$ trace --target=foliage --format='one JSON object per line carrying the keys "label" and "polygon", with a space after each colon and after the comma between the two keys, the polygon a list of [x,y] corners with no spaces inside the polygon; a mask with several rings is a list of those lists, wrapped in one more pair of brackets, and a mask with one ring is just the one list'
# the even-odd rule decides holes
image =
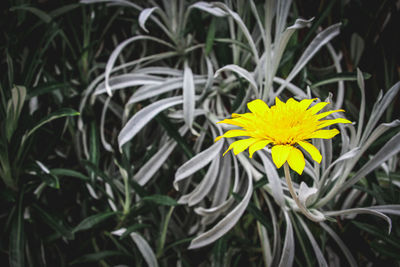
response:
{"label": "foliage", "polygon": [[[397,105],[400,86],[395,52],[387,50],[386,38],[396,20],[396,7],[385,0],[375,17],[381,27],[371,27],[363,33],[350,13],[357,9],[366,12],[368,4],[328,0],[317,7],[306,1],[220,1],[214,2],[178,1],[83,0],[79,3],[36,3],[9,0],[7,9],[2,12],[2,50],[0,167],[1,185],[1,260],[13,266],[71,266],[90,265],[112,266],[120,264],[131,266],[208,265],[240,266],[244,264],[272,266],[362,266],[370,264],[393,266],[398,262],[400,201],[399,196],[400,179],[398,153],[400,149],[400,137]],[[344,108],[353,125],[339,125],[340,137],[312,143],[322,152],[321,165],[307,158],[304,175],[292,177],[301,202],[313,220],[303,216],[288,191],[283,172],[274,166],[268,149],[258,151],[251,160],[243,152],[237,156],[222,155],[232,141],[213,141],[228,128],[215,123],[235,113],[245,113],[247,102],[259,98],[272,105],[276,96],[283,100],[293,97],[300,99],[316,97],[330,102],[333,109]],[[375,69],[376,62],[384,67],[379,70]]]}

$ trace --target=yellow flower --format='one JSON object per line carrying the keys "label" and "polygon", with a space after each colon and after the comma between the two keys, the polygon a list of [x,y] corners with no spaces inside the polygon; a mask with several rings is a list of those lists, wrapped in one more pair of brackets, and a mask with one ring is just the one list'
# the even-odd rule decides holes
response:
{"label": "yellow flower", "polygon": [[225,152],[224,155],[232,148],[235,155],[249,148],[249,155],[251,159],[255,151],[262,149],[268,145],[272,146],[271,151],[273,161],[279,169],[286,161],[292,169],[301,175],[305,166],[305,160],[302,151],[297,148],[300,147],[309,153],[313,160],[320,164],[322,157],[318,149],[307,140],[315,138],[330,139],[340,132],[336,129],[322,129],[328,126],[338,123],[352,123],[348,120],[343,118],[339,118],[328,120],[320,120],[335,112],[342,112],[345,110],[334,110],[316,114],[320,111],[329,103],[325,102],[320,102],[309,108],[308,108],[315,99],[305,99],[299,102],[291,98],[285,103],[276,98],[276,102],[274,106],[269,107],[266,103],[259,99],[249,102],[247,105],[251,113],[239,114],[232,114],[232,118],[223,120],[217,123],[231,124],[243,128],[239,129],[230,130],[215,139],[216,142],[222,138],[243,137],[250,137],[233,142]]}

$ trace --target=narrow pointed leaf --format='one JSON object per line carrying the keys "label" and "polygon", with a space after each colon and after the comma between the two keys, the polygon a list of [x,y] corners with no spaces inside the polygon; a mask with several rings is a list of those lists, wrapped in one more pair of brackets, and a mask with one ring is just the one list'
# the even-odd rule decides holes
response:
{"label": "narrow pointed leaf", "polygon": [[189,129],[192,129],[193,119],[194,121],[195,99],[195,89],[192,70],[191,69],[188,65],[187,61],[185,61],[184,67],[183,88],[183,104],[184,120]]}
{"label": "narrow pointed leaf", "polygon": [[174,186],[176,190],[179,190],[178,182],[181,180],[186,178],[199,170],[204,167],[214,159],[220,152],[223,146],[224,142],[220,141],[218,141],[208,148],[195,156],[180,167],[178,169],[175,175]]}
{"label": "narrow pointed leaf", "polygon": [[242,201],[230,212],[219,222],[211,229],[192,240],[190,244],[189,249],[194,249],[202,247],[207,245],[215,241],[219,238],[225,234],[233,227],[234,227],[237,222],[240,218],[244,212],[250,200],[253,189],[252,182],[252,176],[250,172],[248,172],[248,186],[247,191]]}
{"label": "narrow pointed leaf", "polygon": [[184,101],[181,96],[175,96],[177,97],[172,97],[161,100],[153,103],[142,109],[135,114],[126,124],[121,131],[118,136],[118,142],[120,148],[126,143],[132,139],[145,125],[153,119],[156,115],[164,110],[176,105],[180,104]]}
{"label": "narrow pointed leaf", "polygon": [[158,7],[155,7],[151,8],[146,8],[143,10],[142,11],[139,16],[139,24],[142,29],[147,33],[149,32],[145,26],[145,24],[147,20],[151,15],[154,11],[158,9]]}

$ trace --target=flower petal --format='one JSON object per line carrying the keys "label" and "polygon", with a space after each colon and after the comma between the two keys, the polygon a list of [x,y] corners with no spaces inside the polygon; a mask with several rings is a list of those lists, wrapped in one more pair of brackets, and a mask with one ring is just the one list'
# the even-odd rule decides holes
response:
{"label": "flower petal", "polygon": [[293,98],[289,98],[286,103],[287,106],[290,107],[297,107],[298,103],[298,101],[297,101]]}
{"label": "flower petal", "polygon": [[273,161],[277,167],[278,168],[280,168],[286,161],[288,157],[290,152],[293,147],[289,145],[276,145],[272,147],[271,152]]}
{"label": "flower petal", "polygon": [[229,124],[237,126],[242,127],[246,125],[247,120],[240,117],[237,117],[233,119],[225,119],[221,121],[217,122],[217,124]]}
{"label": "flower petal", "polygon": [[320,130],[316,131],[309,135],[307,139],[316,138],[326,139],[330,139],[337,135],[339,132],[339,130],[335,129],[332,129],[328,130]]}
{"label": "flower petal", "polygon": [[318,103],[313,106],[307,110],[312,115],[316,114],[318,112],[324,108],[324,107],[330,103],[326,102],[321,102],[319,103]]}
{"label": "flower petal", "polygon": [[346,119],[342,118],[336,118],[336,119],[320,121],[320,123],[317,127],[317,129],[319,129],[338,123],[352,123],[352,122]]}
{"label": "flower petal", "polygon": [[322,158],[322,156],[319,150],[313,145],[312,144],[305,141],[299,141],[298,143],[303,149],[309,153],[313,160],[314,160],[319,163],[321,162]]}
{"label": "flower petal", "polygon": [[214,141],[216,142],[222,138],[229,138],[243,136],[250,136],[250,133],[248,131],[242,130],[233,129],[226,132],[221,136],[216,137]]}
{"label": "flower petal", "polygon": [[340,110],[332,110],[318,114],[315,115],[315,119],[319,120],[326,117],[327,116],[334,113],[339,112],[344,112],[344,110],[342,109],[338,109]]}
{"label": "flower petal", "polygon": [[248,103],[247,106],[250,111],[255,114],[259,116],[263,116],[268,109],[269,111],[269,108],[267,104],[263,101],[261,99],[257,99],[253,101]]}
{"label": "flower petal", "polygon": [[277,97],[275,99],[275,105],[277,109],[281,109],[285,104]]}
{"label": "flower petal", "polygon": [[253,144],[249,147],[249,157],[252,158],[252,157],[255,152],[256,151],[262,149],[267,145],[273,141],[269,140],[262,140],[260,141],[259,141]]}
{"label": "flower petal", "polygon": [[287,161],[290,167],[300,175],[301,175],[305,167],[305,161],[303,153],[298,149],[293,147],[288,156]]}
{"label": "flower petal", "polygon": [[223,155],[225,155],[229,150],[233,149],[234,154],[236,155],[242,152],[246,149],[251,145],[259,140],[260,139],[252,138],[247,138],[249,139],[244,139],[233,142],[229,147],[228,150],[225,151]]}
{"label": "flower petal", "polygon": [[317,99],[318,98],[315,98],[311,99],[304,99],[299,102],[299,109],[303,111],[307,109],[311,104],[311,103]]}

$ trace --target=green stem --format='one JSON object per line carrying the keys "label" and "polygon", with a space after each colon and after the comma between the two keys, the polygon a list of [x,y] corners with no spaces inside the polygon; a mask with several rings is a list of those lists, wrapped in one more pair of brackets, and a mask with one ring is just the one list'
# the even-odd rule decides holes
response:
{"label": "green stem", "polygon": [[319,222],[302,204],[299,199],[294,189],[291,178],[289,168],[289,166],[287,162],[284,165],[284,170],[285,176],[289,191],[293,199],[297,205],[300,211],[309,219],[315,222]]}
{"label": "green stem", "polygon": [[124,183],[125,199],[123,211],[124,216],[128,215],[130,210],[131,200],[130,195],[130,191],[128,177],[126,176],[127,177],[123,177]]}
{"label": "green stem", "polygon": [[170,219],[175,207],[173,206],[171,206],[165,218],[162,228],[160,238],[158,245],[157,252],[157,258],[159,258],[163,255],[165,242],[167,233],[168,226]]}

